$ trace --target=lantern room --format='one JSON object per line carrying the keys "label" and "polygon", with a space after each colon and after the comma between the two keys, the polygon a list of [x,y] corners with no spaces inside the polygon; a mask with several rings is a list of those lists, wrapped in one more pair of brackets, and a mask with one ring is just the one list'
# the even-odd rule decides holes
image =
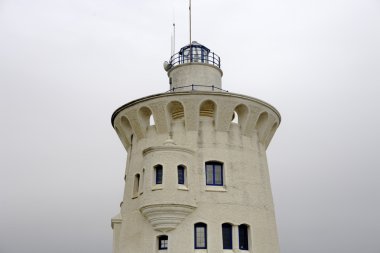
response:
{"label": "lantern room", "polygon": [[211,91],[223,91],[221,85],[221,78],[223,74],[222,70],[220,68],[220,57],[205,46],[195,41],[192,42],[192,43],[181,48],[178,53],[171,56],[170,61],[164,63],[164,68],[167,72],[169,79],[170,91],[175,92],[194,90]]}

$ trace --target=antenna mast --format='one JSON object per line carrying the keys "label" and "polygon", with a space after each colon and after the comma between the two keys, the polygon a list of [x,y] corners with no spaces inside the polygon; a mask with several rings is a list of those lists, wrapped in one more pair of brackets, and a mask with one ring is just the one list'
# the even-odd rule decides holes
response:
{"label": "antenna mast", "polygon": [[173,22],[173,51],[172,55],[174,55],[175,51],[175,22]]}
{"label": "antenna mast", "polygon": [[189,27],[190,41],[190,46],[192,42],[191,33],[191,0],[189,0]]}
{"label": "antenna mast", "polygon": [[175,38],[176,40],[175,35],[175,11],[173,7],[173,25],[172,23],[173,27],[171,28],[173,28],[171,36],[171,55],[173,56],[175,53]]}

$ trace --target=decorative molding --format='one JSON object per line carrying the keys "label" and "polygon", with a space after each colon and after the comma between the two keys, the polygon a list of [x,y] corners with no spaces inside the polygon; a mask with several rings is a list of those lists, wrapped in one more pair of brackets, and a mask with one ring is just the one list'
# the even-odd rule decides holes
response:
{"label": "decorative molding", "polygon": [[140,210],[141,214],[148,220],[154,229],[166,233],[164,232],[170,231],[174,229],[191,213],[197,208],[194,206],[179,204],[155,204],[153,205],[149,205],[141,207]]}
{"label": "decorative molding", "polygon": [[[239,119],[240,134],[250,137],[259,136],[259,141],[267,147],[276,129],[273,124],[279,125],[281,121],[280,115],[276,109],[270,105],[258,99],[238,94],[226,92],[191,91],[193,92],[186,92],[163,93],[145,97],[131,102],[117,109],[112,116],[112,123],[119,132],[118,134],[127,150],[130,144],[130,139],[133,134],[137,141],[147,137],[148,131],[146,119],[139,113],[140,108],[147,107],[152,113],[155,120],[156,135],[165,134],[171,136],[172,126],[174,121],[173,116],[184,121],[185,131],[199,131],[199,127],[201,118],[210,117],[214,118],[214,131],[227,132],[231,130],[231,118],[236,108],[242,106],[247,109],[243,112],[237,112]],[[181,147],[172,148],[158,147],[144,150],[144,155],[153,151],[173,151],[193,153],[193,151],[188,151]],[[268,117],[265,121],[262,128],[256,129],[257,120],[261,113],[267,113]],[[129,124],[131,129],[126,132],[123,125],[121,128],[121,116],[124,116]],[[180,110],[174,112],[170,105],[174,102],[180,104]],[[210,101],[210,106],[203,106],[204,101]],[[270,131],[274,128],[274,132]]]}
{"label": "decorative molding", "polygon": [[208,96],[209,99],[213,99],[215,97],[225,97],[241,99],[244,101],[256,103],[267,108],[275,114],[276,114],[279,119],[279,124],[281,121],[281,116],[277,109],[268,103],[256,98],[240,94],[228,92],[223,93],[219,92],[201,91],[188,91],[186,92],[160,93],[148,96],[138,99],[132,101],[118,108],[113,114],[111,118],[111,123],[114,127],[114,121],[117,115],[122,111],[127,108],[129,108],[137,104],[148,101],[161,98],[167,99],[168,98],[174,97],[176,101],[181,101],[182,96],[188,97],[204,95]]}
{"label": "decorative molding", "polygon": [[143,156],[144,156],[150,153],[155,152],[163,151],[178,152],[183,152],[191,154],[193,154],[196,152],[193,150],[185,147],[174,145],[172,146],[155,146],[147,148],[143,150]]}

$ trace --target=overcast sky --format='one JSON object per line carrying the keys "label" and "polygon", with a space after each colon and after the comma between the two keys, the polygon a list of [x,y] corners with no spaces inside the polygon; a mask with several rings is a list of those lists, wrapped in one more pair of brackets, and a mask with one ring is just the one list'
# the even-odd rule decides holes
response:
{"label": "overcast sky", "polygon": [[[103,253],[112,251],[112,232],[109,219],[118,213],[123,191],[123,181],[126,152],[111,126],[110,117],[116,108],[136,98],[167,91],[170,87],[162,63],[170,57],[170,41],[173,18],[177,28],[176,50],[188,43],[187,0],[0,0],[0,253]],[[380,134],[380,0],[193,0],[193,38],[221,56],[224,89],[262,99],[276,107],[282,115],[282,122],[268,149],[268,159],[282,253],[380,253]]]}

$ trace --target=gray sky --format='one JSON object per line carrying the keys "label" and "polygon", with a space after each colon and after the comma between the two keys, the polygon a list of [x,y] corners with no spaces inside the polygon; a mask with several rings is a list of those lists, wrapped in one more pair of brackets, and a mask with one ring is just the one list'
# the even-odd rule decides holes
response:
{"label": "gray sky", "polygon": [[[123,176],[126,153],[110,124],[111,113],[119,106],[139,97],[166,91],[170,88],[161,63],[170,57],[170,37],[174,15],[177,28],[177,49],[188,43],[187,0],[33,0],[0,0],[0,110],[2,118],[0,128],[0,253],[55,253],[112,252],[110,218],[118,213],[123,190]],[[380,253],[380,164],[378,151],[380,122],[380,0],[228,0],[193,0],[193,38],[222,56],[223,89],[256,97],[274,105],[282,113],[282,122],[268,150],[268,157],[282,253]]]}

